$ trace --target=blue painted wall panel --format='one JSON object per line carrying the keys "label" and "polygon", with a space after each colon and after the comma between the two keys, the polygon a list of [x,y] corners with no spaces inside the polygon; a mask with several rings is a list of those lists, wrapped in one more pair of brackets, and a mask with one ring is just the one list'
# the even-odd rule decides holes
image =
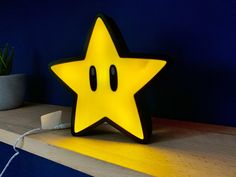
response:
{"label": "blue painted wall panel", "polygon": [[[3,176],[4,177],[53,177],[51,176],[58,177],[89,177],[91,176],[81,172],[62,165],[46,159],[32,154],[22,150],[19,150],[20,154],[14,159],[5,172]],[[0,172],[4,168],[6,164],[9,159],[15,152],[12,148],[12,146],[10,146],[4,143],[0,142]]]}
{"label": "blue painted wall panel", "polygon": [[86,36],[93,20],[97,12],[103,12],[114,20],[119,28],[130,51],[139,53],[152,53],[169,59],[169,65],[154,82],[153,87],[146,92],[153,114],[162,117],[206,122],[236,126],[236,55],[235,48],[236,34],[236,1],[210,0],[187,1],[161,0],[138,1],[134,0],[116,0],[112,1],[106,0],[88,0],[84,1],[78,0],[63,1],[53,0],[49,1],[37,0],[32,1],[28,0],[0,0],[0,44],[8,42],[15,46],[16,50],[13,73],[24,72],[29,74],[30,84],[27,99],[40,102],[67,105],[71,105],[72,97],[50,74],[47,67],[50,62],[61,58],[81,55]]}

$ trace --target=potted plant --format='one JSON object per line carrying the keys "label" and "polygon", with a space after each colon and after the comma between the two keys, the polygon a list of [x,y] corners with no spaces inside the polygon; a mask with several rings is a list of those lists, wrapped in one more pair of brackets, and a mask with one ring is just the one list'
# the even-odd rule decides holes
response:
{"label": "potted plant", "polygon": [[25,74],[10,74],[12,69],[12,64],[15,52],[14,47],[10,47],[7,43],[4,47],[0,47],[0,110],[12,109],[18,107],[22,105],[24,101],[25,90],[26,86],[26,79]]}

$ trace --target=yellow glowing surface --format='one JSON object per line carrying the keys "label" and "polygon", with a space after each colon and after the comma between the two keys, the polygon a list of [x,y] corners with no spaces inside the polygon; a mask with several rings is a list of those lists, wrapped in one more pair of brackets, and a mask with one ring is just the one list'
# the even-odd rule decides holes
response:
{"label": "yellow glowing surface", "polygon": [[[73,137],[69,135],[69,132],[67,133],[64,132],[59,135],[55,134],[49,134],[40,137],[42,140],[54,146],[60,147],[81,154],[89,156],[93,158],[105,161],[114,164],[137,171],[148,174],[154,176],[162,177],[175,176],[179,176],[174,173],[173,168],[169,165],[168,161],[172,155],[175,157],[175,152],[173,152],[167,148],[162,148],[155,145],[145,145],[136,143],[125,139],[120,135],[115,133],[104,135],[97,135],[94,137]],[[109,139],[115,136],[115,140]]]}
{"label": "yellow glowing surface", "polygon": [[[142,140],[144,136],[138,112],[134,98],[134,94],[139,90],[157,74],[162,69],[166,62],[162,60],[139,58],[121,58],[119,55],[111,37],[102,19],[98,17],[95,24],[89,43],[84,60],[66,62],[51,66],[51,70],[67,85],[78,95],[76,106],[74,128],[75,133],[82,131],[105,117],[106,117],[133,135]],[[118,87],[115,92],[111,90],[110,86],[109,69],[111,65],[116,65],[118,76]],[[97,75],[97,91],[92,91],[90,87],[89,74],[89,70],[91,66],[95,66]]]}

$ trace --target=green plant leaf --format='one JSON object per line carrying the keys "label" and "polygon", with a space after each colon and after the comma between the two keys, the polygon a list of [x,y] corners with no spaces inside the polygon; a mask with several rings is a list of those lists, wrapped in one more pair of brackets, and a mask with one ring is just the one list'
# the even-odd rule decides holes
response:
{"label": "green plant leaf", "polygon": [[11,74],[10,73],[12,69],[12,65],[15,52],[14,54],[14,48],[13,46],[9,52],[8,56],[6,60],[6,64],[7,66],[6,70],[7,74]]}
{"label": "green plant leaf", "polygon": [[2,48],[0,48],[0,62],[1,66],[0,64],[1,69],[3,66],[6,70],[7,66],[3,58],[3,55]]}
{"label": "green plant leaf", "polygon": [[8,56],[9,50],[8,42],[3,49],[3,50],[2,58],[5,62]]}
{"label": "green plant leaf", "polygon": [[10,49],[8,44],[7,44],[2,48],[0,48],[0,75],[6,75],[10,74],[12,68],[12,64],[14,56],[14,47],[10,47],[12,48]]}

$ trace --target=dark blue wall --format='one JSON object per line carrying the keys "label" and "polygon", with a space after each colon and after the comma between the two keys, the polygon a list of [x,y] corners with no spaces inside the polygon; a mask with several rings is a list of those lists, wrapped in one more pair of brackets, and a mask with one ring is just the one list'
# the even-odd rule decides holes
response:
{"label": "dark blue wall", "polygon": [[[58,177],[91,177],[91,176],[81,172],[62,165],[46,159],[32,154],[25,151],[19,149],[20,154],[14,159],[8,167],[3,176],[4,177],[53,177],[51,176]],[[0,172],[2,172],[2,168],[3,169],[10,158],[15,152],[12,148],[12,146],[10,146],[4,143],[0,142],[0,158],[1,156],[0,165]]]}
{"label": "dark blue wall", "polygon": [[30,85],[27,97],[29,100],[66,105],[70,105],[72,100],[71,96],[50,74],[47,67],[49,62],[62,58],[81,55],[87,33],[97,12],[103,12],[114,20],[119,28],[128,47],[131,52],[151,53],[168,58],[170,62],[166,69],[155,82],[152,88],[146,94],[150,102],[150,106],[154,115],[162,117],[195,121],[201,121],[236,126],[236,52],[235,48],[236,14],[236,3],[232,0],[199,0],[193,1],[175,0],[145,0],[141,1],[135,0],[93,0],[74,0],[66,1],[52,0],[48,1],[38,0],[31,1],[27,0],[0,0],[0,44],[8,42],[15,46],[16,50],[13,73],[24,72],[29,74]]}

